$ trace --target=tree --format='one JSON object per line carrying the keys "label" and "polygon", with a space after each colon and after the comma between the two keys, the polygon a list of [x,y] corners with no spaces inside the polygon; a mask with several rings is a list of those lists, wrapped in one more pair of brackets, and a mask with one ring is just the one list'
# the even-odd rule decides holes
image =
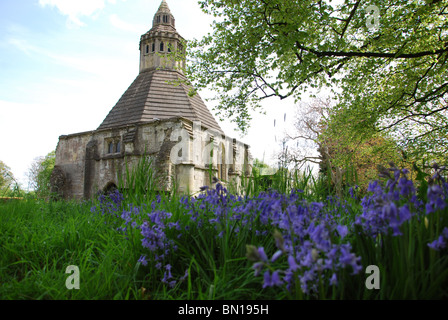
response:
{"label": "tree", "polygon": [[39,157],[35,158],[29,169],[28,173],[28,177],[30,186],[36,193],[37,197],[42,198],[46,198],[50,195],[51,191],[50,178],[55,165],[55,151],[52,151],[44,157]]}
{"label": "tree", "polygon": [[393,136],[408,154],[425,155],[429,149],[434,154],[442,156],[448,151],[448,71],[447,67],[448,49],[448,0],[345,0],[341,1],[317,0],[203,0],[199,2],[204,12],[215,16],[212,33],[200,40],[191,41],[189,54],[195,63],[189,64],[189,73],[198,89],[207,87],[217,92],[218,105],[216,109],[218,116],[231,118],[244,133],[250,125],[250,111],[260,109],[262,100],[272,97],[283,99],[292,96],[299,100],[302,93],[310,89],[331,88],[338,99],[339,118],[338,123],[349,124],[359,134],[365,135],[373,131]]}
{"label": "tree", "polygon": [[15,180],[10,168],[2,161],[0,159],[0,196],[9,195],[14,184]]}
{"label": "tree", "polygon": [[293,162],[295,167],[301,167],[308,162],[321,165],[325,158],[322,154],[322,152],[325,148],[325,139],[322,139],[322,134],[324,129],[327,125],[332,107],[332,103],[330,98],[325,99],[319,98],[315,98],[312,102],[308,103],[302,102],[298,104],[296,111],[294,126],[294,132],[288,133],[286,138],[288,142],[292,141],[296,141],[296,146],[290,143],[289,154],[288,156],[289,162]]}
{"label": "tree", "polygon": [[[394,139],[382,132],[377,132],[371,129],[370,134],[358,135],[353,130],[348,124],[343,125],[334,119],[340,111],[336,111],[335,116],[333,111],[332,115],[322,126],[322,131],[319,135],[319,151],[322,158],[321,166],[321,173],[330,172],[333,183],[339,193],[343,185],[356,183],[365,191],[370,181],[378,178],[378,172],[377,168],[380,166],[387,166],[391,162],[400,167],[409,166],[402,155],[400,147]],[[366,128],[365,133],[369,132]]]}
{"label": "tree", "polygon": [[299,103],[295,123],[295,131],[286,137],[291,141],[298,141],[296,148],[289,148],[288,160],[298,167],[307,162],[319,164],[320,174],[326,177],[337,193],[341,194],[343,184],[351,184],[355,182],[365,190],[369,181],[376,178],[378,165],[387,166],[390,161],[399,165],[404,163],[398,147],[394,140],[381,133],[373,131],[365,135],[355,135],[349,125],[342,126],[337,120],[339,111],[330,99],[314,98],[311,103]]}

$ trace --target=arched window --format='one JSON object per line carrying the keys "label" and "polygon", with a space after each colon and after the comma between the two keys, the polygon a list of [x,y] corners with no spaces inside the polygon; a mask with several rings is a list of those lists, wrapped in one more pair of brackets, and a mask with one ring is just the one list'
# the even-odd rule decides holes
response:
{"label": "arched window", "polygon": [[169,42],[167,45],[167,50],[170,54],[171,50],[171,45]]}
{"label": "arched window", "polygon": [[160,44],[160,51],[163,52],[164,50],[164,44],[162,41]]}
{"label": "arched window", "polygon": [[149,52],[149,45],[146,45],[146,54],[150,53]]}
{"label": "arched window", "polygon": [[160,23],[160,16],[157,16],[156,19],[156,23]]}
{"label": "arched window", "polygon": [[155,52],[155,43],[152,43],[152,52]]}
{"label": "arched window", "polygon": [[109,154],[114,153],[114,143],[112,142],[110,142],[108,146],[108,152]]}
{"label": "arched window", "polygon": [[168,16],[167,15],[163,15],[163,23],[168,23]]}
{"label": "arched window", "polygon": [[120,153],[121,151],[121,143],[122,142],[118,141],[116,147],[116,153]]}

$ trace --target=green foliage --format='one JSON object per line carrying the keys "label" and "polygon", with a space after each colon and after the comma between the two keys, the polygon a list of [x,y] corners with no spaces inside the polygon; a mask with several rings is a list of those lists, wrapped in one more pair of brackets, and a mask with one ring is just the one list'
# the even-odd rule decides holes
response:
{"label": "green foliage", "polygon": [[264,170],[266,171],[270,170],[274,171],[274,169],[269,166],[269,165],[258,159],[254,159],[253,164],[252,172],[255,174],[260,175]]}
{"label": "green foliage", "polygon": [[[206,87],[216,92],[218,102],[217,111],[220,118],[229,118],[236,122],[242,131],[246,131],[250,123],[250,111],[260,108],[260,101],[270,97],[286,98],[292,96],[299,100],[303,92],[326,87],[333,89],[339,103],[339,108],[349,112],[338,113],[341,124],[350,125],[357,134],[363,134],[373,131],[389,133],[407,153],[416,157],[432,158],[445,155],[448,147],[447,105],[448,91],[447,77],[448,39],[447,0],[433,1],[429,6],[426,1],[380,0],[359,1],[347,0],[342,2],[303,0],[240,0],[201,0],[200,4],[204,12],[215,17],[212,34],[190,43],[190,54],[195,61],[188,69],[198,89]],[[380,11],[377,17],[365,11],[370,4]]]}
{"label": "green foliage", "polygon": [[367,189],[368,183],[377,178],[377,166],[386,166],[391,162],[398,164],[401,167],[405,167],[408,163],[403,158],[397,143],[391,138],[379,133],[373,132],[369,135],[356,135],[349,126],[338,126],[339,122],[331,122],[331,119],[326,128],[320,135],[322,160],[320,166],[323,174],[327,174],[334,184],[340,183],[353,185],[354,183],[360,186],[363,190]]}
{"label": "green foliage", "polygon": [[51,191],[50,178],[54,168],[55,164],[55,151],[52,151],[44,157],[39,157],[35,159],[31,166],[29,170],[28,175],[30,186],[34,191],[38,198],[47,198],[51,195]]}
{"label": "green foliage", "polygon": [[4,162],[0,161],[0,197],[13,197],[11,198],[23,197],[25,196],[25,192],[22,188],[20,184],[15,178],[11,170]]}
{"label": "green foliage", "polygon": [[2,196],[9,195],[12,185],[14,178],[11,172],[9,167],[2,161],[0,161],[0,196]]}
{"label": "green foliage", "polygon": [[125,171],[123,175],[118,174],[118,189],[122,191],[126,199],[124,200],[128,203],[150,203],[162,189],[160,189],[162,181],[153,168],[153,159],[147,156],[144,156],[139,158],[136,163],[129,162],[126,158],[125,165]]}

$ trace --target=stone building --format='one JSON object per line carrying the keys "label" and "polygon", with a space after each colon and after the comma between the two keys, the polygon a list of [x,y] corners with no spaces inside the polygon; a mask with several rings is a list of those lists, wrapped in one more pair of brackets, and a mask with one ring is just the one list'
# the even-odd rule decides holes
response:
{"label": "stone building", "polygon": [[227,137],[198,94],[192,94],[192,88],[182,71],[185,66],[183,39],[175,29],[175,20],[165,0],[163,0],[153,19],[153,27],[140,38],[140,70],[138,75],[97,129],[92,131],[60,136],[56,151],[56,161],[52,179],[53,190],[66,199],[80,199],[92,197],[99,191],[118,186],[119,175],[123,176],[127,165],[131,167],[136,164],[141,157],[149,157],[157,174],[165,180],[159,185],[160,191],[169,191],[175,182],[180,192],[197,192],[202,186],[210,185],[211,176],[215,176],[222,181],[239,183],[242,175],[250,174],[251,166],[251,158],[248,145]]}

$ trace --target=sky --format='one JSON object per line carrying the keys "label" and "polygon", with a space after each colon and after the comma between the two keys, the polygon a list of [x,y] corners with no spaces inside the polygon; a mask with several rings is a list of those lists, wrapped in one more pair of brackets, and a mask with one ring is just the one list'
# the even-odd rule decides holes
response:
{"label": "sky", "polygon": [[[152,20],[162,0],[0,0],[0,159],[7,165],[25,189],[28,185],[26,174],[35,158],[43,156],[56,149],[59,136],[96,129],[139,73],[139,38],[152,27]],[[274,165],[272,156],[279,149],[284,130],[291,127],[295,106],[291,99],[282,101],[275,98],[264,101],[266,115],[253,114],[252,127],[244,137],[231,122],[219,122],[226,135],[250,145],[252,156]],[[186,39],[200,38],[210,32],[213,18],[202,12],[196,0],[166,0],[176,20],[176,29]],[[199,91],[203,99],[214,96],[209,91]],[[213,114],[211,102],[205,102]]]}

